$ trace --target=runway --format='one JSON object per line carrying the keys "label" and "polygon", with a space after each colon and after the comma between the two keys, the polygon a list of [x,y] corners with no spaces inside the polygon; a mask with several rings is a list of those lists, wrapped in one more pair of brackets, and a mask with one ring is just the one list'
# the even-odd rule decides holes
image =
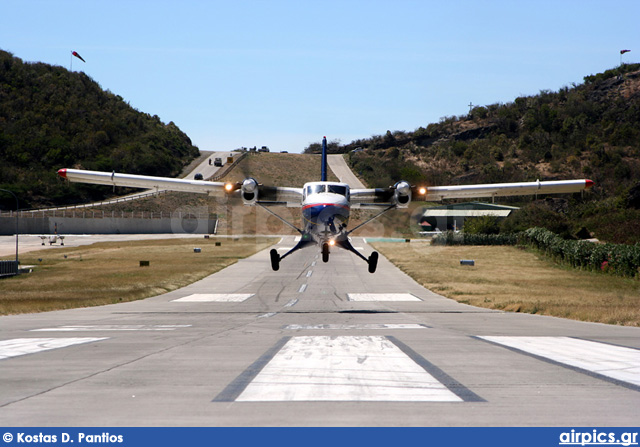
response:
{"label": "runway", "polygon": [[[463,305],[428,291],[381,257],[377,274],[368,274],[366,263],[344,250],[333,250],[329,263],[323,263],[315,247],[294,253],[282,262],[280,272],[272,272],[266,250],[185,288],[141,301],[94,308],[0,317],[0,424],[7,426],[568,426],[640,426],[640,329],[489,310]],[[279,251],[294,245],[293,237],[282,239]],[[372,248],[360,239],[353,241],[368,255]]]}

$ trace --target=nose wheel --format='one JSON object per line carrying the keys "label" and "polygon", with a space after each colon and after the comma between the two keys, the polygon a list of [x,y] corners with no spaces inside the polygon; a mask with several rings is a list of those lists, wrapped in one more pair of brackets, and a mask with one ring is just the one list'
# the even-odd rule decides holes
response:
{"label": "nose wheel", "polygon": [[326,243],[325,242],[322,246],[322,261],[326,263],[329,259],[329,245]]}
{"label": "nose wheel", "polygon": [[373,273],[376,271],[378,260],[379,255],[377,251],[373,251],[369,257],[368,260],[368,269],[369,273]]}
{"label": "nose wheel", "polygon": [[274,271],[278,271],[281,258],[276,249],[271,249],[270,253],[270,257],[272,269]]}

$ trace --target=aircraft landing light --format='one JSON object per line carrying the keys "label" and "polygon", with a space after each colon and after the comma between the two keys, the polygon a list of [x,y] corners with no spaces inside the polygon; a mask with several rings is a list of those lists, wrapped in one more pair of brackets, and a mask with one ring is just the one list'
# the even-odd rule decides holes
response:
{"label": "aircraft landing light", "polygon": [[255,294],[233,294],[227,293],[225,294],[195,294],[184,297],[177,299],[171,301],[173,302],[241,302],[246,300]]}
{"label": "aircraft landing light", "polygon": [[365,302],[378,301],[422,301],[421,299],[409,293],[348,293],[347,296],[349,301],[360,301]]}

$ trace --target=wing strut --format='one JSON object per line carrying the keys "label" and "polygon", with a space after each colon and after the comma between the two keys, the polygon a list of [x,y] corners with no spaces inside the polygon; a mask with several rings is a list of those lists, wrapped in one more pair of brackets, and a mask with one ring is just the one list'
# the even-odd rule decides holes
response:
{"label": "wing strut", "polygon": [[370,218],[364,222],[358,225],[346,233],[348,235],[350,234],[357,229],[363,226],[382,215],[383,214],[391,210],[396,208],[396,204],[393,204],[383,210],[377,214]]}
{"label": "wing strut", "polygon": [[258,202],[256,202],[256,204],[272,215],[277,218],[290,227],[297,231],[301,234],[305,233],[300,229],[295,226],[277,214]]}

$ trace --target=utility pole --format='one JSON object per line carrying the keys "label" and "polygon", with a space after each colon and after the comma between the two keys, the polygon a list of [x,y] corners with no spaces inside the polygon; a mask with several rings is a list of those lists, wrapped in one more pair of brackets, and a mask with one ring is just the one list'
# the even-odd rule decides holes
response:
{"label": "utility pole", "polygon": [[19,204],[17,196],[11,191],[10,190],[0,189],[0,191],[6,192],[10,194],[15,198],[16,202],[16,223],[15,227],[16,235],[16,255],[15,259],[16,265],[16,271],[17,271],[19,264],[18,249],[19,239],[18,235],[19,231],[19,216],[18,214]]}

